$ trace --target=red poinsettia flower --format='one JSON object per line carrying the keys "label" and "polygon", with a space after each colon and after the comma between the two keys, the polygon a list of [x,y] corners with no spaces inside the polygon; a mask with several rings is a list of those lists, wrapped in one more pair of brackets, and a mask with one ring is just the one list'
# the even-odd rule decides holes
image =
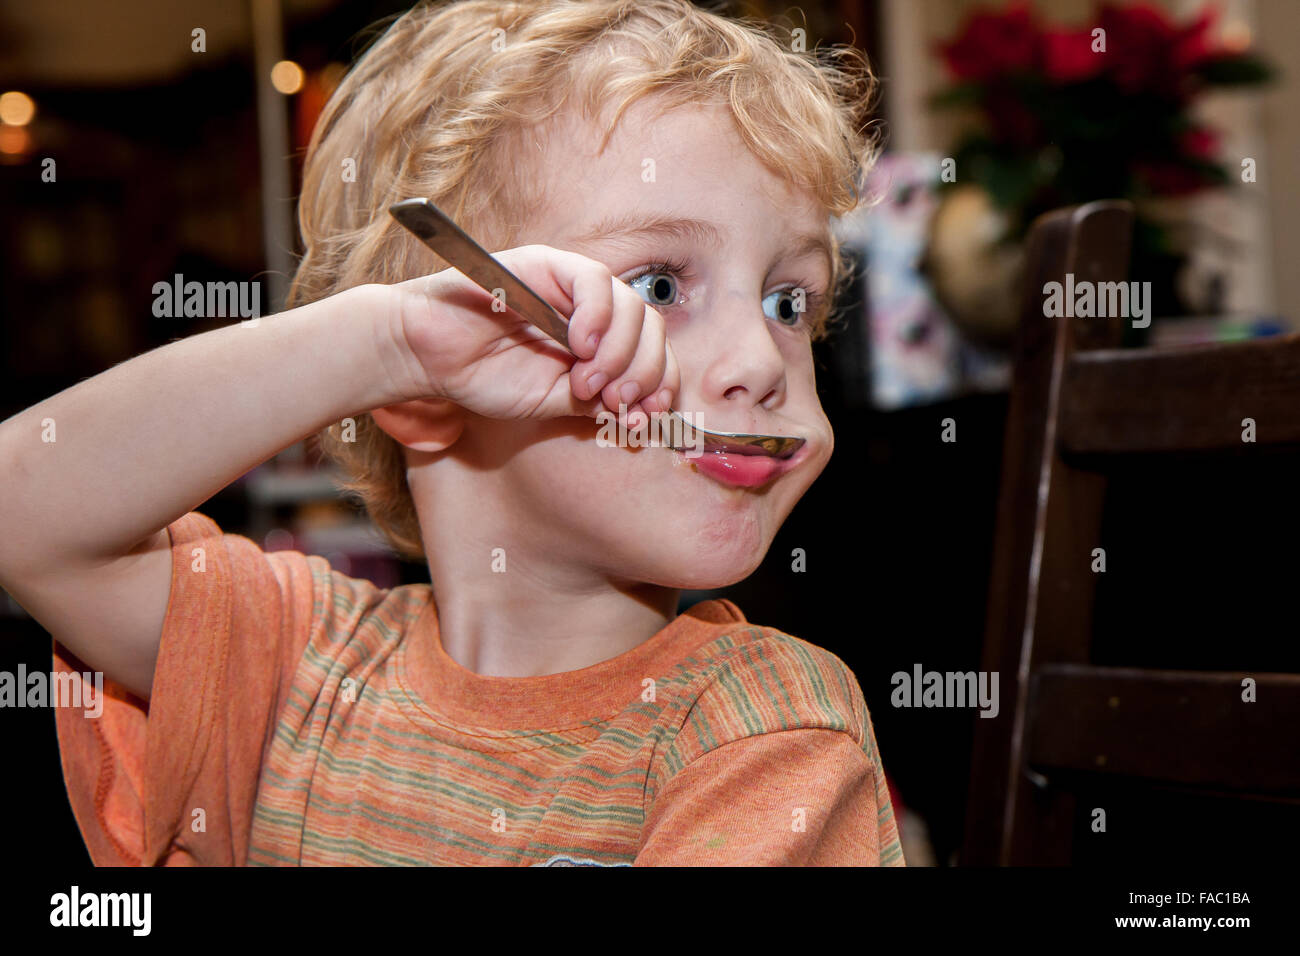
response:
{"label": "red poinsettia flower", "polygon": [[1219,143],[1219,136],[1215,131],[1207,127],[1193,127],[1182,134],[1179,140],[1179,146],[1184,155],[1201,160],[1210,160],[1215,156]]}
{"label": "red poinsettia flower", "polygon": [[1027,3],[1019,2],[998,13],[978,11],[971,15],[956,38],[939,49],[949,68],[958,79],[979,82],[989,80],[1001,75],[1035,69],[1039,65],[1042,46],[1042,34]]}
{"label": "red poinsettia flower", "polygon": [[1216,8],[1207,8],[1192,22],[1182,27],[1175,25],[1161,8],[1144,3],[1121,7],[1105,3],[1100,7],[1099,24],[1106,32],[1107,57],[1111,73],[1117,85],[1127,93],[1150,91],[1166,95],[1177,95],[1183,91],[1188,72],[1216,54],[1210,35],[1219,15]]}
{"label": "red poinsettia flower", "polygon": [[1173,65],[1180,70],[1191,70],[1217,55],[1219,51],[1213,46],[1210,36],[1218,20],[1219,10],[1213,7],[1203,9],[1196,20],[1179,30],[1173,48]]}
{"label": "red poinsettia flower", "polygon": [[1105,53],[1093,51],[1094,38],[1090,29],[1075,31],[1049,31],[1044,36],[1044,70],[1050,80],[1061,83],[1077,82],[1090,79],[1102,71],[1107,62]]}
{"label": "red poinsettia flower", "polygon": [[1153,194],[1164,196],[1182,196],[1194,193],[1212,184],[1202,172],[1177,163],[1161,160],[1142,160],[1134,163],[1133,170],[1137,176]]}
{"label": "red poinsettia flower", "polygon": [[1156,7],[1144,4],[1121,7],[1105,3],[1100,9],[1099,24],[1105,32],[1107,56],[1111,73],[1117,85],[1127,94],[1168,86],[1171,54],[1177,35],[1177,30],[1163,11]]}

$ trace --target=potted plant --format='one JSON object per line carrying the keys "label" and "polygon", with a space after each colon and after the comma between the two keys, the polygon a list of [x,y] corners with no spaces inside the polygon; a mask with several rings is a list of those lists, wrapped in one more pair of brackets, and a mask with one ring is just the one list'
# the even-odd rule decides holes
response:
{"label": "potted plant", "polygon": [[[1101,2],[1089,23],[1073,30],[1045,25],[1027,3],[1019,2],[999,11],[975,10],[954,37],[937,48],[954,82],[931,100],[937,108],[971,110],[976,121],[951,151],[956,173],[945,186],[946,198],[935,218],[930,267],[936,294],[961,325],[979,324],[981,338],[1006,338],[1016,320],[1016,296],[979,288],[980,283],[1005,282],[1029,225],[1037,215],[1054,208],[1105,198],[1129,198],[1136,207],[1132,273],[1152,282],[1154,315],[1180,315],[1191,311],[1179,296],[1175,279],[1188,254],[1189,238],[1167,207],[1202,189],[1226,186],[1247,172],[1219,161],[1217,132],[1195,121],[1192,106],[1210,88],[1261,84],[1273,76],[1270,66],[1247,50],[1245,39],[1213,40],[1218,11],[1209,7],[1187,23],[1174,23],[1160,7],[1145,3],[1122,6]],[[1003,303],[1003,314],[987,313],[990,300]],[[980,269],[959,268],[961,258],[981,263]],[[972,302],[985,311],[974,315]]]}

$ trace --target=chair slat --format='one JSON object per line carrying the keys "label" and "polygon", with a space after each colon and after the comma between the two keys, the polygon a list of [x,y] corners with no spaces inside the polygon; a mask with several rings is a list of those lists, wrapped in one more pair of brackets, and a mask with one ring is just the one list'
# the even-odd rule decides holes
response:
{"label": "chair slat", "polygon": [[1247,450],[1252,446],[1243,440],[1243,419],[1253,419],[1256,445],[1300,445],[1300,333],[1249,341],[1163,349],[1110,349],[1072,353],[1062,383],[1058,439],[1063,450],[1078,454],[1109,454]]}
{"label": "chair slat", "polygon": [[[1093,667],[1068,664],[1045,664],[1031,679],[1027,763],[1050,778],[1052,768],[1129,776],[1190,786],[1279,795],[1300,795],[1300,674],[1205,672]],[[1255,702],[1243,701],[1243,678],[1254,679]]]}

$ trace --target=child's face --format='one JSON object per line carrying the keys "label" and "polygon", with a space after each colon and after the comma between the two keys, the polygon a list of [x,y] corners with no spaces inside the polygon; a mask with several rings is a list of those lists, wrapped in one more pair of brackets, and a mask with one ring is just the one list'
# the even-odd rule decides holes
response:
{"label": "child's face", "polygon": [[[686,589],[705,589],[735,583],[756,569],[782,523],[830,458],[834,436],[816,393],[810,338],[802,315],[795,328],[778,292],[797,287],[826,294],[831,272],[827,255],[804,237],[828,238],[827,215],[810,192],[798,190],[762,166],[741,142],[726,108],[690,106],[656,116],[652,99],[640,100],[626,112],[605,153],[596,157],[597,130],[570,118],[544,135],[520,162],[539,161],[549,209],[524,227],[517,245],[543,243],[596,258],[625,282],[648,268],[654,276],[635,285],[664,318],[683,381],[673,406],[707,430],[801,436],[807,441],[785,472],[759,488],[728,485],[697,469],[680,453],[664,447],[623,448],[598,445],[596,422],[577,418],[527,423],[472,418],[452,452],[484,476],[500,529],[518,548],[620,579]],[[598,224],[630,215],[640,219],[694,219],[708,224],[717,236],[650,234],[583,239]],[[657,263],[681,263],[683,271],[663,278]]]}

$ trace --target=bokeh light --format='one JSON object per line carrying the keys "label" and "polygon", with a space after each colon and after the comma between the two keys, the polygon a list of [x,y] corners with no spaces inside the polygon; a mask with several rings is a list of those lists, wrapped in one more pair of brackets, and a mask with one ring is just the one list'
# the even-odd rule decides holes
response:
{"label": "bokeh light", "polygon": [[24,93],[17,91],[8,91],[0,95],[0,122],[12,126],[25,126],[31,121],[35,113],[35,105],[31,97]]}
{"label": "bokeh light", "polygon": [[271,70],[271,81],[273,86],[278,92],[288,95],[295,94],[302,88],[304,81],[304,73],[301,67],[295,62],[288,60],[283,60],[276,63]]}

